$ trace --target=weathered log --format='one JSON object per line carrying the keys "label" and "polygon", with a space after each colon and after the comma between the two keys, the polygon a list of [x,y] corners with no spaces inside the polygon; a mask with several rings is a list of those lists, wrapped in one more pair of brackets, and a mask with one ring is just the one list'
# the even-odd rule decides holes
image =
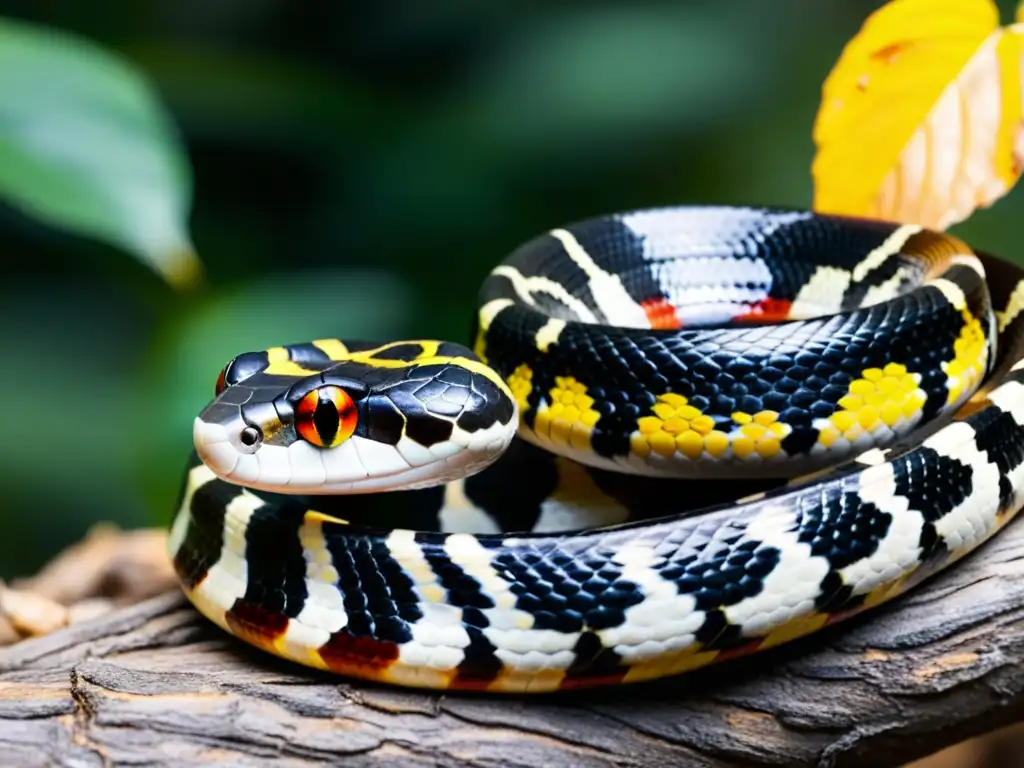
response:
{"label": "weathered log", "polygon": [[277,757],[277,764],[540,766],[687,766],[752,765],[895,766],[1024,718],[1024,519],[950,570],[888,606],[786,646],[657,683],[540,697],[427,693],[356,682],[292,665],[244,645],[203,620],[175,591],[0,650],[0,763],[13,766],[194,765],[258,765]]}

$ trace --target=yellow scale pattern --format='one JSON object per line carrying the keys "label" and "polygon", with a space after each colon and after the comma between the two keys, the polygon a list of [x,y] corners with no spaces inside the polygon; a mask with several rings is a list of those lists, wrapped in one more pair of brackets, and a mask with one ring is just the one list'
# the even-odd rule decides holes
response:
{"label": "yellow scale pattern", "polygon": [[851,381],[847,394],[838,401],[839,409],[825,420],[814,425],[820,429],[818,443],[830,449],[841,437],[852,443],[866,433],[874,433],[883,425],[894,432],[907,421],[919,414],[926,401],[926,394],[919,387],[921,375],[909,372],[904,364],[890,363],[883,368],[870,368],[862,371],[862,378]]}
{"label": "yellow scale pattern", "polygon": [[519,365],[508,377],[506,381],[519,408],[520,418],[528,411],[528,398],[532,390],[533,385],[532,382],[533,372],[530,366],[524,363]]}
{"label": "yellow scale pattern", "polygon": [[666,393],[658,396],[652,408],[652,415],[638,418],[637,429],[631,437],[631,452],[641,458],[647,458],[652,452],[667,459],[678,452],[695,461],[705,453],[716,460],[722,458],[731,447],[733,456],[743,459],[756,454],[762,458],[769,458],[781,451],[781,441],[791,432],[791,427],[778,421],[778,412],[766,410],[753,414],[738,412],[731,415],[735,425],[728,433],[716,428],[714,420],[690,404],[686,397],[677,393]]}
{"label": "yellow scale pattern", "polygon": [[[752,414],[737,412],[731,415],[735,426],[727,432],[717,428],[714,420],[689,403],[688,398],[675,392],[659,395],[649,415],[639,418],[630,442],[632,454],[644,460],[653,454],[667,459],[678,453],[694,461],[704,456],[720,460],[729,452],[739,460],[755,456],[768,460],[780,453],[782,440],[792,431],[790,426],[778,421],[778,412],[767,410]],[[862,377],[853,381],[834,414],[815,423],[820,431],[817,442],[827,450],[842,438],[851,444],[866,433],[871,435],[881,430],[897,432],[920,413],[927,398],[920,386],[920,374],[909,372],[904,364],[890,363],[883,368],[864,369]],[[557,377],[546,402],[541,404],[535,417],[534,431],[539,437],[580,450],[589,449],[591,432],[600,417],[584,384],[571,376]],[[955,359],[942,365],[949,379],[949,404],[954,403],[983,377],[988,345],[981,323],[964,309],[964,328],[955,343]],[[528,408],[527,399],[532,389],[533,370],[523,363],[506,380],[523,415]]]}
{"label": "yellow scale pattern", "polygon": [[588,395],[586,386],[572,376],[555,377],[555,386],[550,389],[547,403],[542,403],[536,412],[533,430],[539,437],[548,439],[558,444],[567,445],[578,450],[589,450],[591,432],[600,417],[600,413],[593,409],[594,399]]}
{"label": "yellow scale pattern", "polygon": [[732,418],[739,426],[730,433],[730,437],[734,455],[742,459],[755,453],[762,458],[771,458],[781,451],[781,442],[792,430],[791,426],[778,421],[778,412],[766,410],[752,415],[742,412],[732,413]]}
{"label": "yellow scale pattern", "polygon": [[948,378],[947,386],[949,391],[947,404],[951,405],[958,401],[965,392],[972,391],[982,378],[987,360],[987,341],[985,332],[980,321],[965,308],[960,310],[965,323],[954,345],[954,357],[952,361],[942,363],[942,367]]}
{"label": "yellow scale pattern", "polygon": [[637,430],[631,437],[631,450],[635,455],[645,458],[652,452],[666,458],[675,454],[677,450],[692,459],[697,459],[705,450],[712,455],[720,458],[729,446],[729,439],[726,433],[716,430],[714,420],[690,404],[685,396],[674,393],[667,393],[658,396],[652,411],[653,415],[641,417],[637,423]]}

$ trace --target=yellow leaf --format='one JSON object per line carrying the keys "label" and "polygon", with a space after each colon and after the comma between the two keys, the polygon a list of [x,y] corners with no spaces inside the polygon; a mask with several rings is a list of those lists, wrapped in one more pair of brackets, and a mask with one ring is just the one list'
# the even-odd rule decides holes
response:
{"label": "yellow leaf", "polygon": [[1022,60],[1024,52],[1024,23],[1001,28],[997,9],[991,0],[893,0],[871,15],[845,49],[822,87],[822,102],[813,130],[816,152],[812,167],[815,191],[813,208],[822,212],[887,219],[944,229],[1006,194],[1020,176],[1024,150],[1022,134]]}

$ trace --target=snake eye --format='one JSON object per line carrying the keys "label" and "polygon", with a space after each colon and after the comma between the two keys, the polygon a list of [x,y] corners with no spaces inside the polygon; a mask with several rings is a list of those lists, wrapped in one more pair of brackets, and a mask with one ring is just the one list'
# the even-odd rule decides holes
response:
{"label": "snake eye", "polygon": [[215,387],[215,396],[220,395],[226,388],[226,375],[228,366],[226,366],[220,370]]}
{"label": "snake eye", "polygon": [[335,385],[325,385],[309,392],[298,403],[295,409],[295,425],[300,436],[308,442],[318,447],[328,448],[335,447],[350,437],[354,432],[358,418],[356,406],[347,392]]}
{"label": "snake eye", "polygon": [[239,355],[229,361],[219,373],[215,387],[215,395],[219,395],[226,389],[242,381],[247,378],[263,371],[269,366],[268,354],[264,352],[247,352]]}

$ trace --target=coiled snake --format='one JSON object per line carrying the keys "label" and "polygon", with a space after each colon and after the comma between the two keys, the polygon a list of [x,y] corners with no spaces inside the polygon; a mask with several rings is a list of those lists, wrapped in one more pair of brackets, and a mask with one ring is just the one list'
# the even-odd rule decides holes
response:
{"label": "coiled snake", "polygon": [[777,645],[889,600],[980,546],[1015,514],[1024,498],[1024,349],[1021,339],[1024,273],[948,235],[911,226],[762,208],[686,206],[605,216],[556,229],[523,245],[492,271],[481,288],[473,349],[438,341],[358,342],[326,339],[238,355],[221,373],[215,398],[194,421],[194,454],[168,544],[186,595],[202,614],[246,642],[302,664],[356,677],[427,688],[535,692],[660,678]]}

